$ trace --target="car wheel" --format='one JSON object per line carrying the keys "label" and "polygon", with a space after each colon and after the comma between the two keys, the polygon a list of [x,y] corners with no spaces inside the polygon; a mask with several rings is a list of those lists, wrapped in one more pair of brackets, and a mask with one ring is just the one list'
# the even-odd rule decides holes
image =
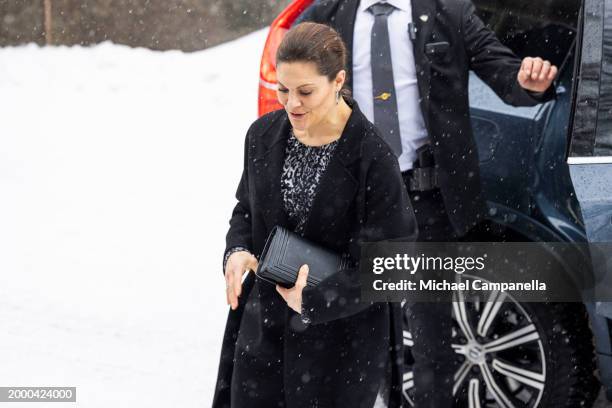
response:
{"label": "car wheel", "polygon": [[[596,397],[600,385],[594,375],[595,365],[594,349],[586,311],[582,303],[521,303],[505,292],[489,291],[465,302],[463,292],[454,292],[452,305],[454,325],[452,335],[452,346],[456,353],[456,369],[453,387],[455,406],[472,408],[499,407],[591,407]],[[404,329],[405,361],[403,383],[404,400],[409,406],[413,406],[414,384],[412,366],[414,361],[410,352],[413,343],[410,330]]]}

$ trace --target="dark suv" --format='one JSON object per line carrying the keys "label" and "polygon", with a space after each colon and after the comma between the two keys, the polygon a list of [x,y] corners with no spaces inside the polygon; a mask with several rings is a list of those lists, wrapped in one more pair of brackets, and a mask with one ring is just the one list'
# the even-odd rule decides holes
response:
{"label": "dark suv", "polygon": [[[587,243],[612,242],[612,0],[557,0],[537,1],[474,0],[480,17],[519,57],[542,56],[561,68],[556,82],[557,100],[533,107],[514,108],[504,104],[475,74],[470,77],[470,102],[473,128],[479,151],[483,187],[489,207],[490,236],[483,239],[493,241],[533,241]],[[591,407],[602,384],[612,401],[612,302],[563,303],[522,303],[505,294],[505,302],[496,302],[500,293],[492,292],[488,300],[469,304],[468,312],[456,326],[454,338],[461,339],[463,327],[469,326],[473,332],[484,333],[497,344],[487,355],[486,364],[478,364],[467,355],[457,355],[457,369],[453,391],[461,407]],[[259,97],[259,115],[280,107],[276,101],[275,51],[285,32],[308,13],[312,0],[295,0],[272,24],[261,62]],[[410,332],[406,330],[403,335],[406,348],[404,382],[404,396],[410,406],[413,386],[410,349],[412,341]],[[567,270],[568,274],[585,274],[584,270]],[[590,265],[586,259],[576,265]],[[599,378],[594,376],[598,367]]]}

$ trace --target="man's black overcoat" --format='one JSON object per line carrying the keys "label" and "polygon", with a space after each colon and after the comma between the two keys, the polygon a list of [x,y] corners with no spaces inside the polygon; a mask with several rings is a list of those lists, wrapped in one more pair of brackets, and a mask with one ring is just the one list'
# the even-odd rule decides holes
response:
{"label": "man's black overcoat", "polygon": [[[358,272],[355,268],[340,272],[316,287],[303,292],[303,307],[310,323],[304,324],[299,315],[290,310],[272,285],[250,274],[245,281],[239,309],[229,312],[213,406],[229,407],[236,391],[243,392],[241,383],[231,386],[232,376],[251,379],[248,392],[258,392],[264,387],[284,388],[286,407],[372,407],[381,380],[384,376],[387,361],[393,360],[393,379],[392,406],[399,406],[401,394],[401,312],[398,304],[361,302]],[[400,238],[415,240],[417,232],[416,221],[402,180],[396,158],[371,124],[351,100],[353,110],[327,168],[320,181],[304,231],[305,237],[337,252],[350,255],[353,262],[358,263],[361,242]],[[280,110],[261,117],[250,128],[246,136],[244,170],[237,192],[238,202],[233,212],[227,237],[227,248],[243,246],[259,257],[270,230],[276,225],[289,226],[281,198],[280,179],[290,127],[286,111]],[[270,383],[256,373],[237,373],[249,358],[282,357],[282,384]],[[275,329],[278,338],[271,339],[269,334]]]}
{"label": "man's black overcoat", "polygon": [[[521,62],[510,49],[504,46],[476,15],[474,5],[468,0],[412,0],[412,17],[416,30],[413,46],[421,108],[439,170],[439,182],[447,213],[457,232],[462,235],[482,220],[485,213],[485,206],[481,191],[478,156],[470,122],[468,92],[469,71],[472,70],[497,93],[506,103],[517,106],[531,106],[554,97],[555,92],[552,86],[542,95],[531,94],[520,87],[517,77]],[[345,42],[349,52],[349,85],[352,89],[352,58],[354,23],[359,4],[359,0],[319,0],[305,11],[300,21],[308,20],[330,25],[338,31]]]}

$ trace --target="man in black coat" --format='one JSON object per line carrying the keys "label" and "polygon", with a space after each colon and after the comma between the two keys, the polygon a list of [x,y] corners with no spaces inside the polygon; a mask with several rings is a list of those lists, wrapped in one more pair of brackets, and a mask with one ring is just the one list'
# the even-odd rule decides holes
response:
{"label": "man in black coat", "polygon": [[[414,63],[419,97],[415,102],[419,104],[435,162],[437,183],[446,212],[455,234],[462,236],[484,219],[485,207],[481,192],[477,151],[472,132],[469,112],[468,85],[469,71],[472,70],[498,94],[506,103],[516,106],[532,106],[551,99],[556,95],[551,85],[557,71],[550,63],[539,58],[526,58],[521,62],[510,49],[504,46],[476,15],[474,5],[468,0],[411,0],[412,22],[410,27],[405,27],[413,49],[413,59],[405,63]],[[348,67],[350,71],[355,65],[351,52],[361,45],[354,43],[355,23],[361,1],[357,0],[322,0],[314,3],[303,15],[300,21],[308,20],[331,25],[340,33],[349,51]],[[348,87],[354,89],[354,74],[349,72]],[[367,112],[358,96],[354,95],[367,117]],[[390,28],[390,37],[396,35]]]}
{"label": "man in black coat", "polygon": [[[458,241],[485,220],[486,209],[480,185],[478,154],[472,132],[469,112],[468,89],[469,70],[473,71],[507,103],[516,106],[530,106],[555,98],[553,83],[558,68],[539,58],[526,58],[522,61],[503,45],[475,14],[475,8],[469,0],[388,0],[381,6],[377,0],[319,0],[305,11],[300,19],[329,24],[340,33],[349,51],[349,69],[348,84],[366,116],[375,123],[398,157],[406,187],[409,191],[419,226],[419,241]],[[453,365],[447,362],[455,357],[450,345],[451,314],[448,304],[414,304],[409,304],[408,313],[415,344],[413,348],[417,406],[443,407],[452,405]],[[385,117],[385,109],[396,117]]]}

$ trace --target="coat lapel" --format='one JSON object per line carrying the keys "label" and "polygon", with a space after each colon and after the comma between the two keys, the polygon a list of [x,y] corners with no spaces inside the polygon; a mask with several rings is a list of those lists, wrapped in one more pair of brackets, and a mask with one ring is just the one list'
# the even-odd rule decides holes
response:
{"label": "coat lapel", "polygon": [[363,118],[355,102],[351,104],[353,109],[329,163],[319,182],[308,218],[304,227],[304,236],[321,240],[327,230],[335,226],[339,218],[343,216],[353,201],[358,188],[358,183],[351,170],[351,165],[360,158],[360,138],[357,133],[365,127],[360,122]]}
{"label": "coat lapel", "polygon": [[416,38],[413,45],[414,57],[416,68],[417,78],[421,99],[421,107],[425,121],[429,125],[428,115],[429,109],[429,100],[431,69],[431,62],[425,53],[425,45],[429,40],[435,22],[436,14],[436,0],[412,0],[412,19],[416,29]]}
{"label": "coat lapel", "polygon": [[271,127],[272,134],[267,142],[266,148],[262,149],[262,153],[253,159],[254,177],[254,181],[257,193],[255,206],[261,210],[268,234],[275,225],[279,225],[284,227],[288,227],[288,218],[284,209],[281,192],[281,176],[287,143],[290,130],[290,123],[286,114],[285,112],[279,118],[280,123],[278,125]]}
{"label": "coat lapel", "polygon": [[421,59],[426,58],[425,53],[425,45],[432,31],[436,16],[436,0],[412,0],[412,17],[413,23],[416,27],[416,37],[414,51],[417,64],[419,63]]}

